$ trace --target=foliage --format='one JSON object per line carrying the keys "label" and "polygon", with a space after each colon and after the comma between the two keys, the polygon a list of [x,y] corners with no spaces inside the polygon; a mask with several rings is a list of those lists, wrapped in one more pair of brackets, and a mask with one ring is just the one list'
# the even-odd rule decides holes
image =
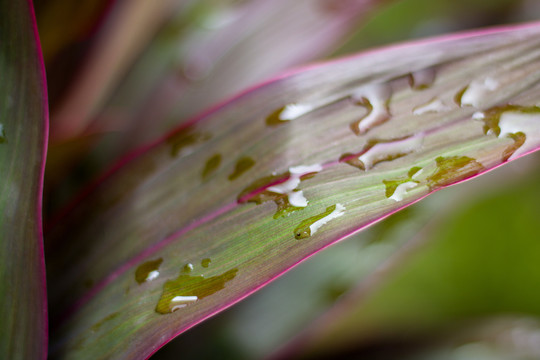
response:
{"label": "foliage", "polygon": [[[1,1],[0,14],[0,164],[1,250],[0,273],[0,356],[10,358],[115,358],[166,358],[172,351],[204,358],[329,358],[359,356],[391,359],[404,354],[412,359],[455,359],[465,356],[521,359],[538,356],[538,349],[527,345],[536,340],[535,237],[537,158],[523,156],[540,149],[540,24],[534,23],[459,33],[404,43],[300,68],[292,68],[337,50],[341,54],[392,41],[526,19],[539,9],[529,1],[326,1],[319,0],[175,1],[82,0],[82,11],[61,0],[49,0],[36,5],[48,76],[46,84],[32,3]],[[165,343],[256,292],[242,304],[187,333],[153,356]],[[45,290],[41,216],[45,219],[45,255],[47,266],[47,296]],[[500,167],[490,175],[438,193],[443,189]],[[342,239],[350,238],[297,267],[299,263]],[[51,141],[47,157],[48,105],[51,111]],[[361,23],[367,25],[340,48]],[[199,337],[206,344],[202,349],[193,345]]]}

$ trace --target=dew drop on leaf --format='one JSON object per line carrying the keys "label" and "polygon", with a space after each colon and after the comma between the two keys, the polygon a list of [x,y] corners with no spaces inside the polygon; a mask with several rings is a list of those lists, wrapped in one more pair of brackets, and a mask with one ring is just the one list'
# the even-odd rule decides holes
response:
{"label": "dew drop on leaf", "polygon": [[252,202],[258,205],[268,201],[274,201],[277,207],[277,210],[273,217],[276,219],[288,215],[293,212],[304,208],[308,205],[308,201],[305,197],[302,191],[297,189],[301,182],[311,177],[322,170],[322,166],[317,164],[313,165],[290,167],[288,172],[283,174],[267,176],[256,180],[242,191],[237,198],[239,203]]}
{"label": "dew drop on leaf", "polygon": [[254,160],[250,157],[242,157],[236,163],[234,172],[229,175],[228,180],[232,181],[236,179],[242,175],[250,169],[255,165],[255,160]]}
{"label": "dew drop on leaf", "polygon": [[202,179],[204,180],[206,179],[218,169],[221,163],[222,157],[220,154],[215,154],[207,160],[204,168],[201,175]]}
{"label": "dew drop on leaf", "polygon": [[484,101],[486,99],[490,97],[492,92],[498,89],[500,86],[499,82],[495,79],[491,77],[487,77],[480,80],[474,80],[467,86],[461,90],[456,94],[455,99],[456,103],[460,106],[469,106],[480,107]]}
{"label": "dew drop on leaf", "polygon": [[135,272],[135,279],[139,285],[145,282],[153,280],[159,276],[158,270],[163,261],[162,257],[157,259],[148,261],[138,266]]}
{"label": "dew drop on leaf", "polygon": [[423,90],[427,89],[432,86],[434,82],[436,77],[436,73],[435,69],[431,68],[427,68],[411,73],[408,78],[410,87],[414,90]]}
{"label": "dew drop on leaf", "polygon": [[206,258],[201,261],[201,266],[205,268],[208,268],[209,264],[210,266],[211,260],[210,258]]}
{"label": "dew drop on leaf", "polygon": [[503,162],[508,161],[508,160],[517,150],[523,146],[526,140],[526,135],[522,132],[518,132],[516,133],[511,133],[506,136],[514,140],[514,143],[506,148],[503,152],[502,156],[502,160]]}
{"label": "dew drop on leaf", "polygon": [[184,274],[180,274],[177,279],[166,281],[163,287],[163,292],[154,311],[160,314],[168,314],[213,294],[225,288],[225,284],[236,277],[238,270],[235,268],[220,275],[207,278],[201,275],[197,276],[193,276]]}
{"label": "dew drop on leaf", "polygon": [[406,177],[390,180],[383,180],[383,184],[385,185],[385,196],[397,202],[403,200],[403,197],[407,191],[419,185],[418,176],[422,173],[422,169],[418,167],[411,168]]}
{"label": "dew drop on leaf", "polygon": [[439,157],[435,159],[437,166],[436,171],[425,180],[427,180],[427,184],[432,190],[439,187],[447,186],[471,177],[485,170],[484,166],[478,162],[476,160],[466,156],[452,156],[450,157]]}
{"label": "dew drop on leaf", "polygon": [[185,265],[184,266],[182,270],[184,273],[190,273],[193,269],[194,268],[192,264],[191,263],[189,263]]}
{"label": "dew drop on leaf", "polygon": [[275,127],[296,119],[314,110],[314,106],[308,104],[295,103],[289,104],[277,109],[269,115],[266,119],[266,125],[270,127]]}
{"label": "dew drop on leaf", "polygon": [[440,99],[434,98],[427,103],[416,107],[413,110],[413,114],[416,115],[422,115],[428,113],[438,113],[449,110],[449,107],[444,104]]}
{"label": "dew drop on leaf", "polygon": [[175,158],[189,150],[189,148],[193,146],[206,141],[212,137],[208,134],[199,132],[192,130],[194,129],[189,127],[176,132],[167,138],[167,143],[170,144],[170,153],[171,157]]}
{"label": "dew drop on leaf", "polygon": [[389,120],[391,116],[389,108],[389,104],[392,93],[390,85],[386,84],[373,84],[358,89],[351,95],[351,99],[355,104],[366,108],[367,114],[350,125],[351,130],[357,135],[361,135],[373,128]]}
{"label": "dew drop on leaf", "polygon": [[313,235],[324,225],[330,221],[343,215],[346,208],[340,203],[327,207],[326,211],[322,213],[309,218],[304,220],[296,227],[294,231],[294,235],[296,239],[302,239],[307,238]]}
{"label": "dew drop on leaf", "polygon": [[484,122],[483,130],[486,135],[492,134],[502,138],[506,137],[515,140],[513,144],[509,146],[503,151],[502,160],[505,161],[523,154],[535,148],[534,144],[527,143],[528,135],[530,139],[534,139],[536,134],[540,133],[540,107],[536,106],[506,105],[491,108],[483,112],[474,113],[473,118]]}
{"label": "dew drop on leaf", "polygon": [[465,87],[458,91],[454,97],[454,102],[461,107],[462,105],[462,100],[463,94],[467,91],[468,87],[469,86],[465,86]]}
{"label": "dew drop on leaf", "polygon": [[420,148],[422,144],[424,134],[421,133],[416,135],[397,139],[387,140],[373,139],[368,141],[362,150],[357,154],[347,153],[343,154],[340,158],[340,162],[344,162],[354,167],[364,170],[368,170],[377,164],[382,162],[395,160],[396,159],[407,155]]}

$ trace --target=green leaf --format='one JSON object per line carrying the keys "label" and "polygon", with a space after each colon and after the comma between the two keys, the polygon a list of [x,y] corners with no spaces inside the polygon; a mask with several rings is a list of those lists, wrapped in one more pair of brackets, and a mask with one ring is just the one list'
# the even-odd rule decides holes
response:
{"label": "green leaf", "polygon": [[47,110],[47,96],[44,70],[31,1],[17,1],[1,0],[0,5],[0,135],[0,318],[0,359],[37,359],[47,357],[47,308],[41,220],[41,200],[48,117]]}
{"label": "green leaf", "polygon": [[540,320],[540,292],[536,285],[540,280],[540,271],[536,266],[540,259],[537,215],[540,210],[540,192],[538,188],[540,178],[539,159],[537,155],[535,172],[527,174],[521,181],[508,184],[506,189],[483,196],[467,206],[439,214],[415,242],[416,251],[410,251],[407,256],[398,256],[393,263],[400,265],[387,268],[377,287],[369,291],[359,288],[308,328],[301,337],[287,347],[292,353],[318,356],[322,353],[334,353],[357,346],[369,348],[370,344],[381,343],[410,336],[419,338],[488,317],[506,316],[510,314],[519,314]]}
{"label": "green leaf", "polygon": [[[50,235],[57,244],[56,261],[51,267],[51,296],[55,312],[67,312],[64,322],[55,336],[54,353],[68,357],[102,358],[120,356],[145,357],[174,336],[257,290],[303,259],[443,187],[470,178],[540,147],[538,112],[540,68],[540,25],[533,25],[452,36],[374,51],[284,76],[256,88],[198,118],[160,142],[126,159],[73,208]],[[494,107],[500,111],[500,135],[484,131],[485,121]],[[161,258],[160,267],[139,286],[136,277],[137,269]],[[232,181],[228,179],[236,170],[238,161],[249,156],[256,164]],[[527,137],[518,148],[510,135],[521,132]],[[387,193],[388,181],[405,180],[391,194]],[[302,236],[295,236],[300,225]]]}

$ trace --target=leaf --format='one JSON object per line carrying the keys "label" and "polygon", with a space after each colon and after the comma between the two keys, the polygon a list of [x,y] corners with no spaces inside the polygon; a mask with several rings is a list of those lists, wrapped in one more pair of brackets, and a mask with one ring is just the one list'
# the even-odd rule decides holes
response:
{"label": "leaf", "polygon": [[[305,258],[441,188],[479,174],[540,147],[536,106],[540,98],[539,25],[532,25],[451,36],[371,52],[290,74],[255,88],[195,120],[144,151],[139,151],[109,173],[59,224],[50,236],[56,244],[55,263],[51,265],[51,298],[56,312],[67,312],[62,327],[56,334],[53,352],[60,356],[96,358],[122,356],[145,357],[176,335],[247,296]],[[135,276],[138,267],[159,259],[163,262],[144,284],[138,285]],[[492,108],[501,111],[501,134],[485,133],[483,128]],[[233,181],[228,180],[238,160],[247,157],[254,159],[255,165]],[[527,138],[509,157],[506,150],[516,142],[506,135],[520,132]],[[405,180],[388,198],[385,181]],[[169,315],[155,310],[163,298],[171,299]],[[310,230],[310,237],[295,236],[300,225]],[[218,155],[222,161],[205,171]],[[202,266],[203,259],[212,259],[208,267]],[[204,299],[194,294],[203,290]],[[336,206],[326,217],[319,217]],[[504,107],[510,103],[520,109]]]}
{"label": "leaf", "polygon": [[[222,349],[225,337],[229,346],[225,350],[243,355],[247,359],[278,358],[296,358],[292,356],[269,356],[287,344],[284,351],[298,351],[310,344],[302,341],[302,333],[312,333],[319,329],[323,331],[342,313],[342,302],[357,304],[371,292],[377,290],[379,285],[392,275],[391,269],[399,269],[415,252],[415,239],[438,223],[435,219],[446,219],[450,212],[473,202],[486,194],[522,185],[519,180],[531,176],[530,162],[536,160],[534,155],[505,166],[467,183],[438,192],[366,229],[360,233],[321,252],[301,264],[222,315],[213,318],[170,342],[155,355],[153,359],[167,359],[166,353],[199,354],[202,359],[206,353],[205,349]],[[324,343],[336,344],[340,341],[329,341]],[[514,176],[516,172],[521,172],[519,179]],[[239,354],[231,358],[241,358]]]}
{"label": "leaf", "polygon": [[[53,136],[60,139],[79,135],[84,131],[100,129],[126,131],[120,154],[126,151],[125,146],[132,148],[162,135],[183,120],[187,119],[211,105],[286,68],[314,59],[336,47],[341,39],[358,27],[358,21],[377,5],[388,0],[349,1],[340,4],[327,0],[298,0],[292,3],[286,0],[217,1],[213,0],[195,1],[191,0],[176,8],[161,6],[161,12],[170,15],[153,22],[161,27],[148,47],[135,58],[130,58],[133,63],[132,70],[123,62],[110,60],[129,56],[113,43],[103,51],[95,49],[86,69],[62,107],[54,116],[56,125]],[[134,28],[149,35],[153,34],[138,23],[118,21],[115,15],[111,20],[116,29],[103,28],[104,47],[122,34],[131,34],[130,40],[140,42],[140,36],[134,35]],[[142,9],[145,18],[152,20],[151,14],[156,12],[157,6],[151,6],[152,12]],[[148,7],[147,1],[138,1],[140,7]],[[126,2],[130,8],[133,2]]]}
{"label": "leaf", "polygon": [[125,75],[126,68],[130,67],[171,12],[183,7],[168,0],[152,3],[142,0],[124,1],[114,1],[94,44],[86,62],[80,73],[75,79],[70,90],[66,94],[66,98],[58,111],[54,114],[51,133],[55,138],[68,139],[74,134],[79,134],[87,127],[89,117],[95,116],[97,111],[118,83],[121,77]]}
{"label": "leaf", "polygon": [[398,260],[401,265],[389,268],[376,288],[367,290],[360,287],[308,328],[301,337],[289,344],[284,352],[290,356],[331,354],[356,346],[367,348],[372,344],[409,336],[421,337],[481,318],[520,314],[540,319],[540,293],[536,285],[540,279],[540,271],[534,266],[539,260],[538,224],[537,215],[539,210],[540,192],[537,185],[540,178],[537,156],[536,170],[520,181],[512,183],[503,191],[492,193],[461,209],[438,216],[422,235],[415,242],[416,251]]}
{"label": "leaf", "polygon": [[0,173],[2,178],[0,188],[0,359],[45,359],[47,352],[47,308],[41,220],[41,200],[47,133],[47,96],[44,70],[31,1],[15,1],[1,0],[0,5],[0,74],[2,80],[0,84]]}

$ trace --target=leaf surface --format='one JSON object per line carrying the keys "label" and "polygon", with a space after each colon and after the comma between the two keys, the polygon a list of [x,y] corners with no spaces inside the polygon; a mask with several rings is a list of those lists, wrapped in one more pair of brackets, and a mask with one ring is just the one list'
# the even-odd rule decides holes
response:
{"label": "leaf surface", "polygon": [[[103,28],[103,44],[95,50],[87,66],[64,105],[55,115],[56,128],[53,136],[63,138],[77,135],[90,129],[122,130],[128,132],[121,144],[130,148],[161,136],[173,127],[217,102],[282,70],[314,59],[336,47],[343,38],[358,27],[358,23],[371,9],[389,0],[356,0],[337,3],[326,0],[298,0],[292,3],[286,0],[253,0],[247,1],[185,0],[181,2],[167,1],[149,11],[147,1],[118,2],[118,13],[112,13],[110,21],[115,28]],[[138,14],[153,25],[154,33],[136,22],[121,21],[125,16],[122,6]],[[135,45],[121,48],[117,45],[128,41],[115,40],[123,35]],[[155,37],[145,48],[137,32],[144,32],[144,40]],[[140,53],[126,52],[136,46]],[[116,151],[124,152],[123,148]]]}
{"label": "leaf surface", "polygon": [[[283,354],[315,356],[343,351],[356,346],[369,348],[369,344],[379,343],[409,336],[421,338],[437,332],[481,318],[520,314],[538,319],[540,315],[540,293],[535,285],[540,280],[540,272],[535,265],[539,259],[538,225],[537,216],[539,210],[540,192],[537,185],[540,178],[537,156],[536,170],[504,190],[481,198],[468,206],[436,218],[433,223],[415,242],[416,251],[397,259],[401,265],[388,268],[378,286],[367,290],[361,286],[308,328],[301,337],[287,347]],[[516,344],[524,344],[519,339],[524,333],[512,330],[513,324],[508,324],[507,330],[515,334]]]}
{"label": "leaf surface", "polygon": [[[472,177],[539,148],[539,133],[540,25],[532,25],[457,35],[378,50],[290,74],[262,85],[205,114],[144,151],[136,153],[108,175],[53,231],[52,236],[62,250],[51,269],[55,282],[51,295],[56,311],[68,311],[56,338],[54,352],[69,357],[100,358],[122,356],[145,357],[176,335],[247,296],[305,258],[441,188]],[[139,267],[146,269],[145,282],[137,282]],[[59,244],[61,237],[71,241]]]}
{"label": "leaf surface", "polygon": [[47,96],[43,64],[31,1],[15,1],[1,0],[0,5],[0,124],[0,173],[2,177],[0,187],[0,359],[45,359],[47,351],[47,308],[41,220],[41,202],[44,161],[46,150],[47,122]]}

